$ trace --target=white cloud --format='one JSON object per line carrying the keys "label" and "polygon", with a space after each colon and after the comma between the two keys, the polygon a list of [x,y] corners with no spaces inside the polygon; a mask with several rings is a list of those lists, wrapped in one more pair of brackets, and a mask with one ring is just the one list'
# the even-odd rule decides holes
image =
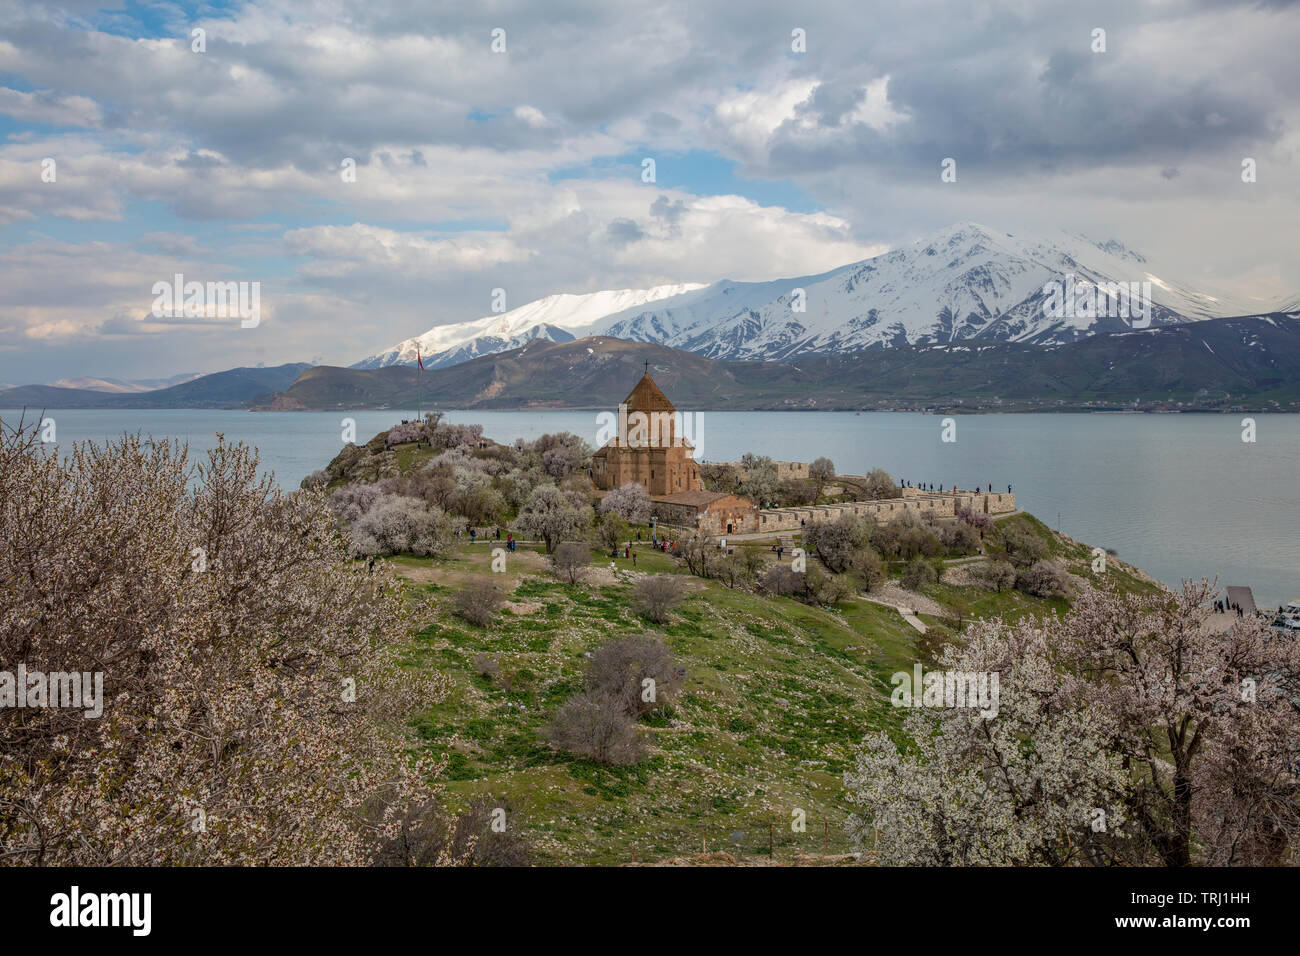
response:
{"label": "white cloud", "polygon": [[765,90],[750,90],[734,94],[719,102],[713,112],[716,123],[722,130],[725,138],[741,151],[748,162],[765,160],[769,143],[773,134],[787,122],[795,119],[797,107],[808,100],[819,83],[815,79],[790,79]]}
{"label": "white cloud", "polygon": [[22,120],[57,126],[99,127],[102,123],[102,112],[98,103],[88,97],[76,95],[59,95],[47,91],[25,92],[0,86],[0,112]]}
{"label": "white cloud", "polygon": [[[0,338],[58,343],[138,320],[151,282],[183,266],[223,277],[273,262],[266,295],[278,308],[256,347],[343,361],[437,322],[481,316],[489,289],[508,285],[512,303],[551,293],[723,278],[758,279],[822,271],[956,220],[1108,235],[1243,295],[1264,286],[1270,296],[1300,288],[1300,265],[1292,253],[1300,148],[1300,19],[1288,5],[1177,0],[1100,0],[1084,14],[1069,5],[936,3],[879,7],[867,18],[855,0],[834,0],[788,12],[704,2],[657,9],[576,2],[540,5],[503,0],[487,19],[454,7],[430,19],[393,0],[265,0],[191,23],[178,11],[163,7],[171,37],[131,37],[132,10],[118,10],[107,33],[88,4],[75,14],[0,0],[0,63],[10,85],[0,89],[0,111],[19,121],[76,130],[21,129],[0,143],[0,224],[9,230],[0,254]],[[628,157],[705,154],[829,211],[807,214],[729,194],[733,187],[661,173],[672,188],[643,184]],[[1086,49],[1092,21],[1107,23],[1110,51],[1099,58]],[[1260,160],[1259,183],[1241,184],[1238,163],[1246,154]],[[937,161],[958,157],[959,183],[940,187]],[[790,26],[807,28],[808,53],[791,55]],[[509,54],[491,53],[489,28],[507,28]],[[207,29],[207,53],[189,51],[189,26]],[[38,233],[68,236],[67,222],[85,223],[84,239],[54,242]],[[41,183],[41,161],[56,159],[58,183]],[[339,176],[344,157],[357,161],[355,183]],[[182,333],[141,327],[151,342]]]}

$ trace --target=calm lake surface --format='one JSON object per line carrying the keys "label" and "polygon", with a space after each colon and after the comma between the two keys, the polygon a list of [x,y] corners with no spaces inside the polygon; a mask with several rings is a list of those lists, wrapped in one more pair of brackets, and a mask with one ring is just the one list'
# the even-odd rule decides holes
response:
{"label": "calm lake surface", "polygon": [[[1115,549],[1119,556],[1171,585],[1186,577],[1218,577],[1220,584],[1251,585],[1260,607],[1273,607],[1300,595],[1300,416],[1256,414],[1257,441],[1242,442],[1241,415],[1170,415],[1042,414],[957,416],[957,441],[941,442],[941,417],[901,413],[705,412],[695,423],[695,440],[701,460],[735,460],[747,451],[793,461],[829,456],[840,472],[860,474],[875,466],[915,483],[1003,488],[1012,484],[1019,506],[1082,542]],[[401,419],[398,412],[260,413],[206,410],[60,410],[55,412],[58,444],[115,437],[126,431],[189,441],[192,455],[214,445],[216,432],[259,448],[263,464],[284,488],[294,488],[306,474],[325,465],[341,448],[342,418],[354,418],[360,443]],[[595,412],[470,412],[448,412],[448,421],[483,423],[486,435],[503,443],[559,430],[573,431],[595,446],[599,423]],[[16,417],[17,410],[0,410],[0,418]]]}

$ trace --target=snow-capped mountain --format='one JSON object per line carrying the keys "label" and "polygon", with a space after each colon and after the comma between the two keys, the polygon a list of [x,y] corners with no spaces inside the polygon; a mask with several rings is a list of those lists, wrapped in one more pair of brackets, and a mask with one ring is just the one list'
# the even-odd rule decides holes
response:
{"label": "snow-capped mountain", "polygon": [[1044,286],[1070,280],[1083,291],[1108,283],[1150,283],[1152,327],[1255,312],[1246,303],[1193,291],[1115,240],[1100,243],[1069,233],[1050,239],[1014,235],[963,222],[891,252],[818,275],[763,282],[720,281],[713,284],[547,297],[502,315],[435,329],[355,366],[367,368],[415,361],[415,342],[441,365],[519,346],[532,339],[600,335],[662,344],[725,359],[781,359],[808,352],[844,352],[862,348],[984,339],[1056,344],[1128,326],[1126,318],[1071,314],[1054,318]]}
{"label": "snow-capped mountain", "polygon": [[204,373],[185,373],[162,379],[128,380],[104,377],[89,377],[69,378],[45,384],[56,387],[89,390],[118,394],[149,392],[184,383],[201,377]]}
{"label": "snow-capped mountain", "polygon": [[704,287],[699,284],[683,283],[638,290],[603,291],[585,294],[556,294],[533,301],[510,311],[464,322],[434,327],[421,335],[408,339],[389,349],[355,364],[353,368],[374,368],[403,364],[415,364],[418,353],[427,369],[457,364],[481,355],[514,349],[539,338],[562,342],[587,334],[586,329],[608,316],[642,308],[650,303],[673,298]]}
{"label": "snow-capped mountain", "polygon": [[1292,294],[1282,296],[1275,300],[1272,304],[1266,311],[1273,312],[1293,313],[1300,312],[1300,295]]}

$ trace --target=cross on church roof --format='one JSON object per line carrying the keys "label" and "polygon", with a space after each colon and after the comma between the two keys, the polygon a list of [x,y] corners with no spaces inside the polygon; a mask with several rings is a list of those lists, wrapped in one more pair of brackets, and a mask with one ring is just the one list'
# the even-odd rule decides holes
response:
{"label": "cross on church roof", "polygon": [[649,364],[648,360],[644,362],[645,366],[645,371],[648,376],[648,368]]}

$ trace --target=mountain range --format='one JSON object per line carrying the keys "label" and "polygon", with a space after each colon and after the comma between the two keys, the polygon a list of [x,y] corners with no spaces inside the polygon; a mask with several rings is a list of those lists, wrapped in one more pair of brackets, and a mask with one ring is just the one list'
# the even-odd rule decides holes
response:
{"label": "mountain range", "polygon": [[1072,275],[1082,289],[1112,283],[1150,283],[1152,327],[1293,308],[1295,303],[1276,303],[1261,311],[1258,304],[1195,290],[1114,239],[1100,242],[1067,233],[1050,239],[1013,235],[973,223],[960,223],[899,249],[820,274],[761,282],[720,281],[707,285],[670,285],[644,289],[547,296],[511,311],[470,321],[439,326],[356,363],[353,368],[368,369],[416,363],[417,350],[426,368],[441,368],[484,355],[516,349],[534,340],[565,342],[592,335],[667,345],[721,360],[785,360],[812,353],[851,353],[862,349],[978,341],[1059,345],[1099,333],[1123,331],[1130,325],[1123,317],[1052,317],[1045,308],[1044,286]]}
{"label": "mountain range", "polygon": [[[299,363],[135,383],[97,377],[0,390],[0,405],[14,407],[331,409],[373,407],[607,407],[621,399],[640,362],[651,361],[687,408],[975,408],[1110,407],[1298,410],[1300,295],[1285,296],[1263,313],[1256,303],[1195,290],[1116,240],[1098,242],[1065,233],[1048,241],[962,222],[902,248],[820,274],[761,282],[678,283],[646,289],[551,295],[504,313],[436,327],[343,369]],[[1150,284],[1149,329],[1124,318],[1052,314],[1046,287],[1068,278],[1080,289],[1098,289],[1110,283]],[[417,355],[428,372],[415,375]]]}
{"label": "mountain range", "polygon": [[110,392],[97,389],[44,385],[24,385],[0,391],[0,406],[40,409],[69,408],[241,408],[254,398],[288,389],[305,370],[311,367],[309,363],[291,363],[275,367],[238,368],[196,377],[181,376],[187,380],[169,387],[139,391]]}
{"label": "mountain range", "polygon": [[555,342],[540,337],[518,348],[423,372],[404,365],[362,369],[298,364],[229,370],[150,392],[113,394],[86,389],[26,386],[0,392],[0,406],[34,408],[251,408],[255,410],[470,408],[613,408],[649,362],[654,377],[682,409],[1000,410],[1123,409],[1204,411],[1247,410],[1300,411],[1300,311],[1296,311],[1096,334],[1060,345],[975,340],[808,354],[788,361],[719,360],[662,345],[601,336]]}
{"label": "mountain range", "polygon": [[981,341],[868,348],[846,353],[811,353],[793,361],[720,360],[665,346],[602,336],[555,342],[538,338],[523,347],[422,373],[405,365],[368,369],[317,366],[306,370],[285,393],[253,403],[267,409],[426,408],[485,409],[614,408],[649,363],[650,373],[681,410],[816,409],[865,410],[1125,410],[1218,411],[1238,409],[1300,411],[1300,313],[1296,313],[1209,320],[1147,329],[1100,333],[1060,345]]}
{"label": "mountain range", "polygon": [[83,377],[60,380],[46,384],[56,387],[88,390],[120,394],[153,391],[188,382],[200,377],[204,373],[183,373],[161,379],[126,380],[114,378]]}

